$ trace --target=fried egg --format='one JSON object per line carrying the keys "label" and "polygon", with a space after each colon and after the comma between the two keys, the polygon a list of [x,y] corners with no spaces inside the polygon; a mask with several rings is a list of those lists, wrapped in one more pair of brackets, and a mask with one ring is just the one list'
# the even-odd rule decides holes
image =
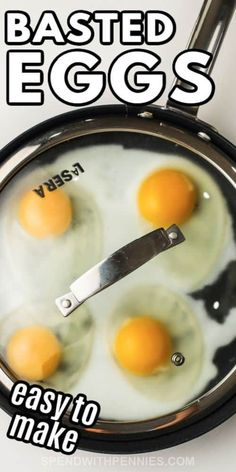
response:
{"label": "fried egg", "polygon": [[93,340],[93,320],[89,311],[85,306],[81,306],[76,312],[76,316],[68,320],[59,316],[53,305],[40,305],[34,306],[29,304],[25,307],[21,307],[16,311],[9,314],[0,320],[0,348],[1,354],[5,357],[7,362],[18,378],[33,382],[42,383],[42,385],[55,388],[66,392],[70,390],[78,380],[85,367],[91,351]]}
{"label": "fried egg", "polygon": [[[204,337],[201,327],[194,310],[194,303],[162,286],[142,286],[134,288],[124,296],[111,316],[109,327],[110,348],[114,354],[114,358],[118,366],[122,368],[126,379],[138,390],[146,396],[155,399],[160,402],[166,402],[186,398],[190,399],[197,380],[201,374],[204,352]],[[139,359],[136,359],[141,367],[146,360],[155,367],[150,371],[148,362],[142,376],[133,369],[129,370],[123,368],[120,363],[120,352],[118,357],[114,348],[117,344],[117,340],[125,326],[130,326],[127,343],[129,348],[131,342],[137,342],[136,338],[137,322],[139,323],[138,329]],[[171,357],[176,352],[182,352],[186,362],[179,368],[171,363]],[[123,339],[122,354],[128,364],[130,355],[127,345]],[[210,373],[214,369],[210,359],[205,358]],[[154,351],[163,344],[161,356]],[[206,383],[208,379],[202,379],[202,386]],[[144,335],[148,327],[149,336]],[[150,347],[149,338],[152,343]],[[152,346],[151,354],[149,351]],[[158,337],[155,332],[158,331]]]}
{"label": "fried egg", "polygon": [[171,356],[172,341],[168,331],[163,323],[151,316],[142,314],[142,315],[125,319],[117,331],[113,345],[114,355],[117,361],[122,368],[136,375],[143,376],[151,375],[166,368]]}
{"label": "fried egg", "polygon": [[175,168],[163,168],[152,173],[143,181],[139,189],[138,196],[138,207],[141,215],[156,228],[162,227],[167,228],[174,224],[181,225],[190,218],[196,206],[198,198],[196,186],[186,173]]}
{"label": "fried egg", "polygon": [[[176,154],[157,153],[136,149],[125,149],[121,146],[112,144],[86,147],[76,152],[76,156],[85,170],[86,188],[94,197],[103,220],[104,247],[103,258],[120,247],[142,235],[151,231],[157,227],[179,224],[186,238],[186,242],[158,257],[152,267],[154,280],[187,293],[214,281],[236,252],[235,244],[233,239],[232,220],[225,199],[219,186],[213,177],[206,170],[185,157],[181,157],[181,150],[176,147]],[[75,152],[69,150],[60,160],[61,166],[71,163],[75,160]],[[159,203],[160,207],[160,219],[155,219],[151,213],[156,213],[156,208]],[[160,195],[158,200],[156,179]]]}
{"label": "fried egg", "polygon": [[68,288],[72,280],[80,275],[100,260],[102,241],[102,225],[100,215],[93,197],[75,180],[67,184],[66,190],[57,189],[53,192],[45,192],[45,198],[40,198],[33,190],[36,183],[46,175],[50,175],[53,169],[49,167],[49,169],[37,170],[23,177],[16,182],[14,188],[14,194],[6,194],[1,210],[2,222],[2,245],[6,254],[7,263],[11,266],[12,275],[11,279],[15,286],[20,304],[25,299],[39,301],[52,300]]}
{"label": "fried egg", "polygon": [[[235,310],[227,319],[226,323],[222,326],[208,317],[202,301],[195,301],[190,296],[181,294],[162,285],[141,284],[137,270],[135,280],[129,280],[127,285],[124,280],[86,302],[94,316],[94,340],[89,360],[77,385],[72,388],[72,395],[79,391],[85,392],[88,397],[94,398],[101,404],[101,418],[113,421],[140,421],[165,415],[183,407],[199,396],[217,373],[217,369],[213,361],[216,350],[232,341],[235,336]],[[136,345],[134,351],[129,347],[127,351],[123,338],[122,347],[116,344],[124,326],[130,327],[127,343],[135,341]],[[186,359],[182,367],[177,367],[170,361],[174,352],[181,352]],[[146,349],[145,340],[141,336],[148,332],[152,348]],[[141,329],[137,330],[137,319],[141,324]],[[159,338],[159,346],[155,348],[155,341]],[[138,348],[142,344],[141,350],[138,355]],[[139,358],[134,359],[133,353]],[[145,325],[148,320],[149,326]]]}
{"label": "fried egg", "polygon": [[185,243],[174,250],[160,256],[157,262],[159,268],[163,276],[163,280],[167,278],[170,284],[187,292],[193,290],[214,279],[219,270],[218,264],[220,259],[224,260],[224,266],[229,261],[228,257],[232,257],[232,253],[228,256],[228,246],[233,244],[232,224],[226,203],[219,187],[210,175],[198,166],[184,159],[177,159],[171,162],[171,168],[162,168],[151,173],[141,184],[138,191],[137,202],[138,211],[143,219],[142,223],[148,232],[152,228],[161,226],[165,228],[175,223],[180,225],[186,238]]}
{"label": "fried egg", "polygon": [[56,371],[61,359],[61,347],[59,341],[52,331],[40,325],[34,325],[25,327],[15,332],[10,339],[7,346],[7,352],[6,354],[8,363],[11,369],[21,378],[33,381],[37,381],[46,379]]}

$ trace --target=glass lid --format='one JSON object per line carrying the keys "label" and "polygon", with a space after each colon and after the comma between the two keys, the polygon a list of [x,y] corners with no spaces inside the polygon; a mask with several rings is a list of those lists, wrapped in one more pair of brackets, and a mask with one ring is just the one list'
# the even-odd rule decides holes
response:
{"label": "glass lid", "polygon": [[[190,144],[181,145],[177,139],[167,140],[157,133],[122,127],[118,130],[106,129],[80,136],[74,132],[73,139],[61,139],[60,143],[44,151],[33,152],[32,158],[22,158],[22,164],[13,156],[5,165],[5,176],[12,174],[2,187],[0,197],[0,355],[18,378],[73,394],[82,393],[101,404],[101,419],[110,422],[138,422],[161,417],[182,409],[203,395],[218,387],[235,367],[236,337],[236,299],[235,295],[236,273],[236,207],[235,188],[225,171],[223,157],[222,165],[204,157],[202,151],[190,151]],[[69,316],[63,317],[54,300],[68,292],[71,284],[93,266],[123,246],[158,228],[167,228],[176,223],[186,238],[185,242],[158,255],[126,277],[87,300]],[[210,144],[203,142],[198,146],[205,146],[210,151]]]}

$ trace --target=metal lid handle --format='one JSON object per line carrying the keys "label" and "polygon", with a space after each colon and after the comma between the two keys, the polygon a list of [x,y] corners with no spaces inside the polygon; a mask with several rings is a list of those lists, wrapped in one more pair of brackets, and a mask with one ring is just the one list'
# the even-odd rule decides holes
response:
{"label": "metal lid handle", "polygon": [[173,225],[166,230],[162,228],[153,231],[129,243],[121,248],[104,260],[86,272],[70,285],[71,292],[57,298],[55,302],[63,316],[67,316],[71,313],[89,298],[122,279],[162,252],[175,246],[183,242],[185,239],[181,231],[176,225]]}

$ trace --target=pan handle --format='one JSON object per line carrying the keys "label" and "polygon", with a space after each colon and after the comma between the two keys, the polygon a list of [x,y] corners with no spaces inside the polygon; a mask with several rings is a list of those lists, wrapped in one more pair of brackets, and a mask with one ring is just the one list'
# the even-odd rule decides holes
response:
{"label": "pan handle", "polygon": [[[236,0],[204,0],[204,2],[189,42],[188,49],[201,49],[212,53],[213,58],[207,71],[208,75],[212,70],[217,57],[225,35],[236,7]],[[175,103],[168,99],[167,107],[177,109],[197,117],[199,106],[181,105]],[[186,90],[187,86],[185,82],[178,79],[174,82],[174,85],[180,85]]]}

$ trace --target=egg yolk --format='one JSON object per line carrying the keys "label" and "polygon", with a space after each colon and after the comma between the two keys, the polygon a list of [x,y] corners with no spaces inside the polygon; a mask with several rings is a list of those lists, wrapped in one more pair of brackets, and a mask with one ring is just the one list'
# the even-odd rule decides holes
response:
{"label": "egg yolk", "polygon": [[60,362],[62,350],[59,342],[53,332],[46,328],[41,326],[31,326],[18,330],[10,339],[7,348],[7,360],[11,369],[20,377],[32,381],[38,381],[46,379],[55,372]]}
{"label": "egg yolk", "polygon": [[138,194],[138,207],[141,214],[144,218],[157,227],[167,227],[173,224],[182,224],[190,217],[196,205],[197,197],[196,187],[190,178],[183,172],[176,169],[166,168],[153,173],[146,178],[141,185]]}
{"label": "egg yolk", "polygon": [[55,191],[48,193],[45,198],[40,198],[35,192],[30,191],[23,195],[19,203],[18,212],[18,216],[19,222],[26,232],[37,238],[42,238],[59,235],[65,232],[71,224],[72,216],[72,209],[71,202],[67,194],[60,189],[55,190]]}
{"label": "egg yolk", "polygon": [[162,323],[148,316],[139,316],[128,320],[122,325],[116,336],[114,344],[114,354],[117,361],[121,367],[137,375],[150,375],[166,364],[170,357],[171,349],[171,341],[169,333]]}

